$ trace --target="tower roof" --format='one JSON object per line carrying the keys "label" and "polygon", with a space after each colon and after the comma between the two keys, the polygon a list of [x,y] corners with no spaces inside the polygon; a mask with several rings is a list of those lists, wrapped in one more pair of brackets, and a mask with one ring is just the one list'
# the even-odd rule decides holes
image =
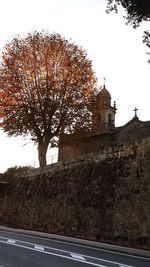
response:
{"label": "tower roof", "polygon": [[104,84],[103,89],[100,89],[102,90],[98,93],[98,97],[106,97],[111,99],[111,96],[109,92],[105,87],[105,86]]}

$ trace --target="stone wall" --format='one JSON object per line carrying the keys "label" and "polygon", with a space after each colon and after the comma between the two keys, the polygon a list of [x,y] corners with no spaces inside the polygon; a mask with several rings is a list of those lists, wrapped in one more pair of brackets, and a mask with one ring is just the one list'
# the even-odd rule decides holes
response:
{"label": "stone wall", "polygon": [[5,195],[0,194],[0,218],[1,224],[14,227],[48,232],[93,240],[127,245],[141,248],[150,249],[150,165],[150,139],[145,139],[142,143],[114,150],[109,149],[99,153],[86,155],[73,162],[59,163],[52,166],[48,166],[44,169],[38,169],[29,173],[15,174],[9,181],[9,186]]}

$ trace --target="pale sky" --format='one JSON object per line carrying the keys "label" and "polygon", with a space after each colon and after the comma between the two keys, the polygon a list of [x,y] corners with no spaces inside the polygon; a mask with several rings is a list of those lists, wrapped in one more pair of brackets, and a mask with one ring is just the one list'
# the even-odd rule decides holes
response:
{"label": "pale sky", "polygon": [[[50,33],[56,32],[73,41],[78,45],[83,47],[87,51],[88,57],[93,61],[93,68],[98,78],[99,86],[103,84],[103,76],[107,77],[106,86],[112,97],[112,103],[115,99],[117,105],[116,126],[123,125],[133,118],[134,114],[133,109],[137,106],[139,119],[145,121],[150,119],[149,91],[150,87],[150,65],[147,63],[148,59],[146,46],[142,42],[143,31],[149,27],[149,23],[144,23],[139,29],[135,30],[130,26],[126,26],[121,14],[117,15],[112,13],[106,15],[106,0],[0,0],[0,53],[6,43],[10,41],[18,34],[24,35],[35,30],[46,30]],[[4,171],[9,167],[37,163],[37,147],[32,144],[28,139],[8,137],[0,130],[0,172]],[[47,155],[56,154],[56,150],[49,150]]]}

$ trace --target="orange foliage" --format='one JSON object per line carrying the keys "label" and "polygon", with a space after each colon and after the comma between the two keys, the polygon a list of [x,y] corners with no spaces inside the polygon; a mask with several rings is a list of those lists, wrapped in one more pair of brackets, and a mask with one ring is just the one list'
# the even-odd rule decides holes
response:
{"label": "orange foliage", "polygon": [[66,131],[74,131],[76,128],[89,127],[91,122],[91,103],[95,90],[96,79],[92,67],[91,61],[87,59],[87,55],[85,51],[74,44],[69,42],[56,33],[51,35],[43,33],[36,32],[32,34],[29,33],[27,37],[23,39],[19,37],[14,39],[8,44],[7,44],[3,53],[3,61],[0,70],[0,104],[2,107],[3,125],[4,131],[10,135],[31,134],[33,140],[38,143],[39,147],[42,146],[48,147],[49,143],[53,142],[53,138],[59,135],[62,128]]}

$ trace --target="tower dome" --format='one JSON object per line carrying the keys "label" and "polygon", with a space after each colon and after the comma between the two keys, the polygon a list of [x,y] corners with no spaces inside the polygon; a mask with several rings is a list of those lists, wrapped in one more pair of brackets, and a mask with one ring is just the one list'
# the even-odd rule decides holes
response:
{"label": "tower dome", "polygon": [[104,85],[102,90],[98,93],[97,97],[106,97],[111,99],[111,96],[109,92],[106,88],[105,85]]}
{"label": "tower dome", "polygon": [[102,89],[100,91],[97,96],[97,105],[99,106],[106,105],[110,106],[111,104],[111,96],[109,92],[106,88],[105,85],[104,85]]}

